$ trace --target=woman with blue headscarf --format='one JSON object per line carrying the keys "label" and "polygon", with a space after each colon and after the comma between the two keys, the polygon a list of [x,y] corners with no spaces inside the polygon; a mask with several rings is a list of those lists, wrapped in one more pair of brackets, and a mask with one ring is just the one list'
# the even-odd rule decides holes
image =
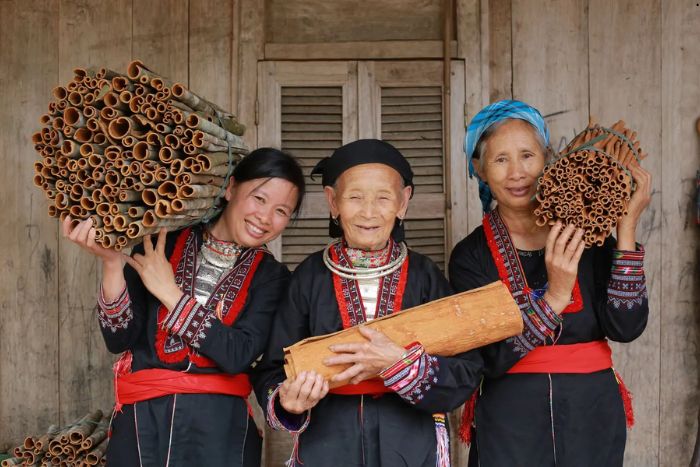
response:
{"label": "woman with blue headscarf", "polygon": [[636,163],[629,169],[638,187],[629,203],[628,214],[618,221],[617,240],[609,237],[603,246],[584,249],[583,230],[560,223],[538,227],[534,213],[536,184],[551,154],[548,129],[539,111],[523,102],[506,99],[483,108],[468,126],[465,148],[469,161],[469,172],[479,178],[479,192],[485,214],[483,223],[453,249],[449,265],[450,279],[456,291],[470,290],[500,279],[508,286],[524,316],[525,332],[502,343],[484,347],[481,352],[485,362],[484,381],[465,412],[474,409],[471,427],[463,434],[473,441],[469,465],[485,467],[511,465],[544,466],[622,466],[627,427],[632,421],[631,403],[626,388],[612,368],[611,351],[607,341],[629,342],[638,337],[647,324],[648,304],[643,265],[644,251],[634,240],[640,216],[650,201],[651,176]]}

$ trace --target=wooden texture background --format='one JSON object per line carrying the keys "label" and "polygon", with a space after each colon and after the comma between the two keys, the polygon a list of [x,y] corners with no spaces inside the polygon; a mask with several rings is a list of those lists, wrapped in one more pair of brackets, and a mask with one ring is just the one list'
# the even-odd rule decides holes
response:
{"label": "wooden texture background", "polygon": [[[93,309],[99,276],[96,261],[61,239],[56,221],[47,217],[45,197],[31,184],[32,164],[36,157],[29,141],[56,85],[69,81],[73,67],[99,65],[123,71],[131,58],[139,58],[164,75],[188,83],[191,88],[223,106],[233,109],[250,128],[245,140],[256,146],[257,62],[265,58],[266,44],[343,42],[344,51],[354,47],[348,42],[388,40],[396,51],[404,40],[423,41],[429,54],[441,37],[440,0],[420,2],[420,9],[407,10],[408,0],[381,1],[369,16],[365,1],[278,0],[0,0],[0,198],[4,207],[0,222],[0,435],[0,448],[57,421],[65,423],[93,408],[111,407],[111,356],[104,350]],[[456,58],[465,61],[465,102],[451,104],[464,107],[467,119],[491,100],[512,97],[532,103],[548,116],[555,148],[586,125],[590,114],[606,124],[623,117],[636,131],[649,157],[644,164],[654,175],[653,201],[643,220],[639,235],[647,250],[646,269],[650,294],[651,317],[645,334],[632,344],[614,346],[615,365],[634,394],[637,423],[629,434],[626,462],[633,466],[688,465],[697,428],[700,279],[700,227],[695,225],[695,171],[700,168],[700,143],[694,126],[700,112],[700,7],[695,0],[455,0]],[[468,212],[462,214],[469,231],[481,221],[474,183],[469,180]],[[266,448],[267,465],[276,465],[287,455],[286,444],[274,442]],[[363,15],[360,22],[347,17],[359,8]],[[460,449],[456,465],[465,465],[464,451]],[[360,43],[355,52],[369,49]]]}

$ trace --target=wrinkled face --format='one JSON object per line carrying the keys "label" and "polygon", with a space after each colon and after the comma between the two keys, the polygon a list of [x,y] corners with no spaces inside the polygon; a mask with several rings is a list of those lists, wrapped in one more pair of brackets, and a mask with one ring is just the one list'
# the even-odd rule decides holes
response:
{"label": "wrinkled face", "polygon": [[505,123],[493,133],[486,142],[484,154],[484,161],[479,161],[475,166],[479,175],[489,186],[500,207],[513,209],[531,209],[533,196],[535,196],[537,179],[542,173],[545,163],[545,154],[533,127],[523,120],[514,119]]}
{"label": "wrinkled face", "polygon": [[396,170],[384,164],[371,163],[358,165],[342,173],[334,187],[324,187],[329,204],[332,217],[338,217],[349,247],[370,250],[385,248],[397,217],[405,218],[412,187],[404,187],[402,178]]}
{"label": "wrinkled face", "polygon": [[233,241],[244,247],[257,247],[267,243],[279,236],[287,226],[297,202],[298,190],[294,184],[281,178],[271,178],[269,179],[256,179],[238,183],[232,180],[226,191],[225,196],[228,203],[216,224],[212,229],[214,236],[222,240]]}

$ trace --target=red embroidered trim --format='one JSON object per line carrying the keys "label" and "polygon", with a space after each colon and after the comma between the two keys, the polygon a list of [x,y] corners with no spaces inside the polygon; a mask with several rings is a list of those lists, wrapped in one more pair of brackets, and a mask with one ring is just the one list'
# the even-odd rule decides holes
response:
{"label": "red embroidered trim", "polygon": [[[239,314],[242,310],[247,298],[250,284],[259,264],[264,256],[264,251],[258,250],[243,283],[240,289],[228,311],[222,320],[223,324],[230,327],[235,321]],[[201,368],[212,367],[217,366],[212,360],[190,349],[190,361]]]}
{"label": "red embroidered trim", "polygon": [[[352,326],[351,319],[348,312],[348,304],[345,298],[343,287],[343,279],[336,274],[332,274],[335,295],[342,321],[343,329],[346,329]],[[396,292],[393,298],[393,313],[401,311],[403,296],[405,290],[407,279],[409,258],[407,256],[401,267],[399,279]],[[335,248],[330,248],[331,259],[338,264],[339,261],[339,255]],[[384,277],[380,284],[380,289],[383,285]],[[387,258],[388,262],[391,258],[391,254]],[[376,317],[380,317],[379,309]],[[390,240],[392,244],[393,249],[393,240]],[[365,316],[363,311],[362,317]]]}
{"label": "red embroidered trim", "polygon": [[[217,366],[211,359],[199,354],[191,348],[183,341],[183,349],[167,354],[165,352],[165,344],[170,334],[159,326],[156,332],[156,351],[159,358],[162,362],[172,364],[182,362],[188,355],[191,362],[202,368]],[[222,321],[226,326],[231,326],[243,308],[247,298],[250,283],[260,262],[265,254],[264,250],[258,250],[242,285]],[[170,260],[173,271],[177,274],[178,265],[183,259],[185,248],[192,229],[188,228],[181,232],[176,241],[176,245]],[[158,311],[158,324],[162,323],[168,313],[167,308],[161,304]]]}
{"label": "red embroidered trim", "polygon": [[[158,328],[156,332],[156,340],[155,345],[157,354],[160,360],[165,363],[176,363],[182,361],[188,353],[186,347],[179,351],[171,354],[166,354],[164,350],[165,348],[165,340],[169,337],[167,332],[159,326],[164,320],[168,313],[167,308],[161,304],[158,310]],[[177,268],[183,256],[185,246],[191,232],[191,228],[185,228],[179,235],[176,241],[175,247],[170,259],[170,263],[174,273],[177,273]]]}
{"label": "red embroidered trim", "polygon": [[[487,240],[487,244],[498,271],[499,277],[503,283],[507,286],[510,292],[514,293],[514,285],[510,283],[509,279],[510,275],[504,258],[500,251],[499,244],[491,225],[491,219],[492,213],[486,213],[483,218],[482,223]],[[580,290],[579,282],[577,276],[572,293],[572,301],[562,312],[562,314],[580,312],[583,308],[583,302]],[[510,266],[519,268],[524,282],[523,292],[527,294],[531,293],[532,289],[527,284],[522,266],[518,260],[517,266]],[[503,242],[509,242],[512,246],[512,240],[508,238],[500,240]]]}

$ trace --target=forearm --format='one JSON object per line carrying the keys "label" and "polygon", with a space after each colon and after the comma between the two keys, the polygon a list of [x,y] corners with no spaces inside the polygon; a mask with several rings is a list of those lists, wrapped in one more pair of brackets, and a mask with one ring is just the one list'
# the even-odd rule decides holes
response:
{"label": "forearm", "polygon": [[102,260],[102,296],[105,302],[111,303],[117,300],[126,287],[126,282],[123,267],[123,262],[120,260],[110,260],[108,261]]}

